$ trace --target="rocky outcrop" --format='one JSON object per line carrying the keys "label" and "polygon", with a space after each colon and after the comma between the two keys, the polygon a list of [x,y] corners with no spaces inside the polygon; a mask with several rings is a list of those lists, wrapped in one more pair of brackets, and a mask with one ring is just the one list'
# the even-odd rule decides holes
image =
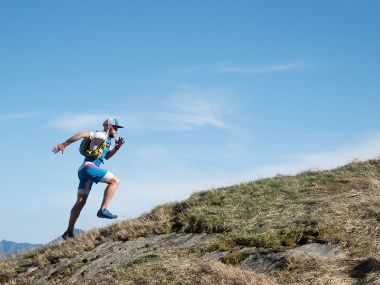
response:
{"label": "rocky outcrop", "polygon": [[[137,262],[155,255],[161,251],[171,248],[188,248],[215,238],[221,234],[184,234],[172,233],[147,237],[142,237],[128,241],[108,241],[101,244],[89,252],[84,252],[70,258],[58,259],[50,259],[51,264],[43,268],[31,267],[26,271],[17,275],[14,280],[28,280],[28,284],[47,284],[58,280],[65,284],[77,284],[82,282],[83,280],[90,279],[99,273],[113,266],[118,266],[127,267]],[[226,263],[233,263],[251,271],[268,274],[285,269],[287,265],[287,258],[291,256],[297,256],[301,255],[321,259],[326,259],[342,257],[343,253],[339,246],[323,244],[308,244],[284,252],[276,253],[261,253],[259,248],[249,247],[241,247],[232,249],[228,251],[217,251],[205,253],[202,258],[205,260],[217,260]]]}
{"label": "rocky outcrop", "polygon": [[236,248],[230,251],[216,251],[204,254],[203,259],[213,259],[221,261],[225,261],[230,256],[235,253],[236,258],[240,258],[240,264],[242,268],[251,270],[256,272],[269,274],[286,269],[289,257],[295,257],[299,256],[309,258],[321,259],[322,260],[340,258],[344,258],[345,256],[340,246],[336,245],[312,243],[311,244],[303,245],[283,252],[275,253],[266,253],[260,252],[260,250],[256,248],[246,248],[244,247]]}
{"label": "rocky outcrop", "polygon": [[174,233],[147,237],[142,237],[132,240],[123,242],[121,241],[111,241],[103,243],[91,251],[81,253],[74,257],[58,260],[51,260],[52,264],[41,269],[34,267],[28,269],[28,271],[19,274],[15,279],[24,279],[31,280],[29,284],[47,284],[54,280],[60,280],[67,284],[78,284],[84,279],[96,275],[99,271],[115,265],[128,266],[136,261],[148,255],[154,254],[158,251],[171,247],[189,247],[198,243],[214,238],[216,234],[177,234]]}

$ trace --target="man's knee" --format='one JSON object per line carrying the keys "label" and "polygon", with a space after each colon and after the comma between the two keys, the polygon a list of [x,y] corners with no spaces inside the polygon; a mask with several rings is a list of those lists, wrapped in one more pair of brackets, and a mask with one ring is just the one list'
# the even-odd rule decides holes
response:
{"label": "man's knee", "polygon": [[79,194],[77,198],[77,202],[76,202],[79,206],[83,207],[86,203],[88,196],[89,195]]}
{"label": "man's knee", "polygon": [[121,182],[119,178],[115,176],[111,179],[110,184],[116,185],[114,186],[119,186]]}

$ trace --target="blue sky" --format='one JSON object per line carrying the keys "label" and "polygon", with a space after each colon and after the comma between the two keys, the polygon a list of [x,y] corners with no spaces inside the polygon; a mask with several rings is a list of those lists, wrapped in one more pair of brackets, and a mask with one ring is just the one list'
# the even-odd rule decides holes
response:
{"label": "blue sky", "polygon": [[[48,242],[64,232],[70,210],[75,200],[78,181],[76,172],[82,160],[78,150],[79,142],[69,146],[64,155],[51,153],[51,147],[82,130],[97,130],[108,116],[116,117],[127,127],[118,133],[127,139],[124,148],[104,166],[122,179],[122,184],[109,208],[123,219],[135,217],[161,203],[184,199],[194,192],[279,174],[294,174],[310,168],[332,168],[357,158],[364,159],[377,157],[380,152],[379,104],[380,28],[380,2],[375,0],[282,1],[162,1],[1,1],[0,6],[0,97],[2,104],[0,120],[2,158],[0,195],[2,203],[2,211],[0,239],[37,243]],[[77,224],[77,228],[88,229],[103,226],[110,223],[96,217],[105,185],[98,184],[93,189]]]}

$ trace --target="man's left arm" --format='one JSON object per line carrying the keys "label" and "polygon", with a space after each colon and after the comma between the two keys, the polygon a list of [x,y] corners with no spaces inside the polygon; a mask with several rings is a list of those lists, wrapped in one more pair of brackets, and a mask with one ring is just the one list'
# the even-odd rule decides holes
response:
{"label": "man's left arm", "polygon": [[106,154],[105,159],[107,160],[111,158],[120,148],[125,142],[124,138],[120,137],[116,140],[115,145],[115,147]]}

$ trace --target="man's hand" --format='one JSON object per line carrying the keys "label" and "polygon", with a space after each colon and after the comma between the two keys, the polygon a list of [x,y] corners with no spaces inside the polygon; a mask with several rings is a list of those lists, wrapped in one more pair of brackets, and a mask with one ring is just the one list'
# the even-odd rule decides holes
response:
{"label": "man's hand", "polygon": [[115,149],[118,149],[116,150],[120,149],[120,148],[125,142],[124,138],[120,137],[115,141]]}
{"label": "man's hand", "polygon": [[90,138],[90,132],[83,131],[85,132],[80,132],[68,139],[63,143],[59,144],[53,146],[52,151],[55,153],[62,152],[63,155],[63,152],[67,146],[83,138]]}
{"label": "man's hand", "polygon": [[56,144],[58,145],[54,145],[52,149],[53,152],[55,153],[62,152],[62,155],[64,151],[66,146],[63,144]]}

